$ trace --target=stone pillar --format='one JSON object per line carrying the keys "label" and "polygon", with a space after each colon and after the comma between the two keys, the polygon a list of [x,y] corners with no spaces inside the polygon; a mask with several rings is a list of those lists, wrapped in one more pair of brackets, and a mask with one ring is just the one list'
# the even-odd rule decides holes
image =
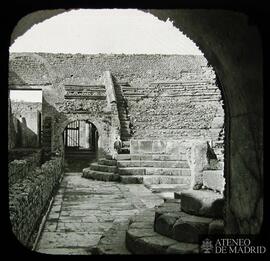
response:
{"label": "stone pillar", "polygon": [[189,151],[188,159],[191,171],[191,188],[194,189],[200,189],[203,185],[203,172],[204,168],[208,165],[207,152],[208,147],[206,141],[195,141]]}

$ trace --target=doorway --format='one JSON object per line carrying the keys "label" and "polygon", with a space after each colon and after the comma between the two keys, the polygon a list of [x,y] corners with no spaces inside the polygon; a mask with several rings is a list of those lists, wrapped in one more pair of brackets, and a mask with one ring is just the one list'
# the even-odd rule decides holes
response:
{"label": "doorway", "polygon": [[98,139],[98,133],[97,129],[94,124],[89,121],[85,120],[77,120],[68,124],[65,129],[63,133],[63,141],[65,152],[65,158],[66,168],[70,171],[76,171],[81,172],[83,168],[85,168],[89,166],[91,162],[95,161],[97,157]]}

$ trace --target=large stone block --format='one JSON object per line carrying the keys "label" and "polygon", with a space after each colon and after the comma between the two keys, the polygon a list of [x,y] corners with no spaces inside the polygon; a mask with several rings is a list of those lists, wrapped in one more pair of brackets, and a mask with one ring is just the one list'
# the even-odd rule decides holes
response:
{"label": "large stone block", "polygon": [[139,152],[139,141],[137,140],[131,140],[130,143],[130,153],[133,154],[138,154]]}
{"label": "large stone block", "polygon": [[162,215],[161,215],[156,219],[155,220],[154,226],[154,230],[160,234],[168,237],[172,237],[173,233],[173,227],[175,223],[179,217],[179,213],[171,212],[173,213],[166,213]]}
{"label": "large stone block", "polygon": [[161,140],[154,140],[153,143],[152,152],[158,154],[164,154],[166,151],[166,142]]}
{"label": "large stone block", "polygon": [[199,216],[212,217],[219,218],[223,216],[224,199],[222,195],[218,193],[212,192],[214,191],[200,190],[191,190],[183,192],[180,194],[181,202],[181,209],[187,213]]}
{"label": "large stone block", "polygon": [[144,141],[139,141],[139,145],[140,149],[139,147],[140,153],[144,154],[151,153],[152,153],[152,149],[153,141],[152,141],[142,140]]}
{"label": "large stone block", "polygon": [[224,189],[225,185],[225,179],[223,176],[223,171],[221,170],[207,170],[203,171],[203,186],[206,188],[212,189],[212,190],[221,192],[222,193]]}
{"label": "large stone block", "polygon": [[202,217],[187,215],[184,216],[179,218],[175,223],[173,227],[173,231],[172,234],[173,238],[181,242],[194,243],[198,243],[200,235],[207,234],[208,232],[209,225],[212,220],[213,219]]}
{"label": "large stone block", "polygon": [[176,141],[167,141],[166,144],[166,154],[173,155],[178,155],[179,153],[179,143]]}

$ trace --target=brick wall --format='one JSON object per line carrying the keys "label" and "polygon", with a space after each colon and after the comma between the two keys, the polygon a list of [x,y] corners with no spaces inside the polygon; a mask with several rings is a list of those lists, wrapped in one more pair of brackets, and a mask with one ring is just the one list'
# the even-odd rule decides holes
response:
{"label": "brick wall", "polygon": [[9,208],[12,231],[16,237],[24,246],[31,247],[35,239],[34,234],[38,228],[41,218],[48,205],[54,189],[58,183],[62,175],[62,158],[55,158],[44,163],[40,168],[36,168],[23,179],[16,182],[9,187]]}

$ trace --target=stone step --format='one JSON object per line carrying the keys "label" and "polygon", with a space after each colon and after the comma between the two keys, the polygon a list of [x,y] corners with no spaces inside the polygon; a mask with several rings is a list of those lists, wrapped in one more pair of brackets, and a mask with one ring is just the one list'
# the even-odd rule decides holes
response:
{"label": "stone step", "polygon": [[224,198],[222,194],[218,193],[208,190],[190,190],[188,191],[184,191],[179,193],[175,193],[175,198],[180,198],[181,200],[181,209],[185,212],[193,215],[206,217],[221,218],[223,217]]}
{"label": "stone step", "polygon": [[118,171],[119,175],[145,175],[145,168],[118,168]]}
{"label": "stone step", "polygon": [[129,227],[126,233],[126,246],[129,251],[134,254],[150,255],[157,254],[190,254],[199,252],[199,247],[197,244],[185,243],[181,243],[175,240],[159,234],[153,230],[153,222],[154,214],[153,210],[152,213],[148,210],[144,210],[135,217],[131,219]]}
{"label": "stone step", "polygon": [[143,176],[135,175],[133,175],[129,176],[131,175],[121,176],[120,174],[120,182],[124,184],[143,184]]}
{"label": "stone step", "polygon": [[190,185],[186,184],[155,184],[151,185],[144,185],[148,188],[154,193],[169,192],[183,191],[189,189],[190,187]]}
{"label": "stone step", "polygon": [[82,177],[91,179],[95,180],[106,181],[118,181],[120,180],[120,176],[117,173],[103,172],[92,170],[90,168],[86,168],[82,170],[84,171],[83,172]]}
{"label": "stone step", "polygon": [[178,177],[170,176],[165,176],[153,175],[149,176],[135,175],[123,175],[125,176],[121,176],[121,183],[130,184],[141,184],[143,183],[147,185],[158,184],[189,184],[190,182],[190,178],[188,177],[182,177],[176,176]]}
{"label": "stone step", "polygon": [[118,171],[120,175],[159,175],[178,176],[190,176],[191,172],[190,169],[182,168],[164,168],[144,167],[120,167],[118,170]]}
{"label": "stone step", "polygon": [[173,212],[168,212],[157,216],[154,223],[154,231],[162,235],[173,239],[181,242],[192,243],[199,243],[200,235],[215,234],[224,234],[223,227],[224,227],[223,220],[215,220],[211,218],[201,217],[190,215],[184,212]]}
{"label": "stone step", "polygon": [[123,147],[125,148],[121,148],[121,150],[120,154],[130,154],[130,150],[129,147]]}
{"label": "stone step", "polygon": [[90,165],[90,169],[93,170],[99,171],[102,172],[109,172],[116,173],[118,170],[117,166],[103,165],[96,163],[91,163]]}
{"label": "stone step", "polygon": [[98,162],[99,164],[104,165],[113,166],[117,166],[117,161],[113,159],[99,159]]}
{"label": "stone step", "polygon": [[130,154],[118,154],[117,156],[117,160],[130,160]]}
{"label": "stone step", "polygon": [[154,160],[150,161],[144,160],[146,161],[138,160],[131,160],[127,161],[118,161],[117,164],[120,167],[146,167],[165,168],[189,168],[188,162],[186,161],[152,161]]}

